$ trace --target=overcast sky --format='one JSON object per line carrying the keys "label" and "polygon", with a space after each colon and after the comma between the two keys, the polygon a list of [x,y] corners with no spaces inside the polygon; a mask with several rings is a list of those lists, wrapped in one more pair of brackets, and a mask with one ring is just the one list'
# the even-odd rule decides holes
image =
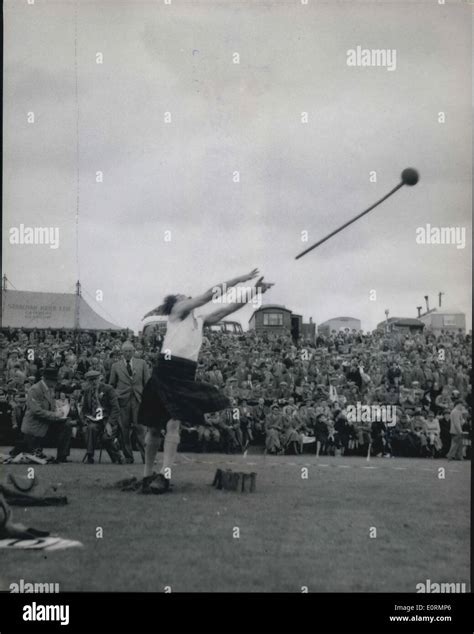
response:
{"label": "overcast sky", "polygon": [[[464,310],[471,328],[471,39],[470,6],[464,2],[333,2],[205,0],[196,1],[84,0],[4,1],[4,123],[3,270],[18,290],[72,292],[79,277],[87,301],[108,320],[137,329],[142,316],[171,291],[195,295],[215,284],[257,267],[276,285],[264,298],[320,322],[340,314],[361,318],[363,329],[373,329],[388,307],[391,316],[414,316],[426,293],[434,306],[441,290],[445,304]],[[397,184],[402,168],[417,166],[421,180],[415,188],[404,187],[383,205],[300,260],[293,259],[302,250],[377,200]],[[8,244],[8,229],[20,226],[60,227],[60,248]],[[416,244],[416,228],[428,225],[466,227],[467,246]],[[369,49],[396,49],[396,68],[347,66],[347,51],[358,46]],[[252,312],[248,307],[235,315],[245,327]],[[101,305],[92,300],[97,290],[104,291]],[[104,183],[96,183],[96,171],[103,171]],[[377,172],[377,183],[368,181],[371,170]],[[301,231],[308,231],[309,242],[301,242]],[[96,64],[96,53],[103,53],[103,64]],[[28,112],[34,112],[35,123],[27,123]],[[171,112],[171,123],[164,123],[164,112]],[[301,123],[301,112],[308,112],[308,123]],[[233,172],[240,171],[240,183],[233,182]],[[370,289],[376,290],[376,301],[369,301]],[[445,123],[437,122],[440,111],[445,112]],[[171,231],[171,242],[164,242],[165,231]],[[240,64],[233,63],[234,52],[240,54]],[[80,212],[76,234],[76,202]]]}

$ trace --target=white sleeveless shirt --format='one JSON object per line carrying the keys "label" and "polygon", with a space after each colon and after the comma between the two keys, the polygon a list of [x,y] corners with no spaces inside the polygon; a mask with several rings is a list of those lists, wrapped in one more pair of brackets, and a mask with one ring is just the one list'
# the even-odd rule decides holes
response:
{"label": "white sleeveless shirt", "polygon": [[204,318],[201,316],[195,317],[192,310],[185,319],[173,321],[168,320],[166,333],[160,353],[165,354],[169,353],[173,357],[179,357],[197,362],[200,349],[202,344],[203,334],[203,324]]}

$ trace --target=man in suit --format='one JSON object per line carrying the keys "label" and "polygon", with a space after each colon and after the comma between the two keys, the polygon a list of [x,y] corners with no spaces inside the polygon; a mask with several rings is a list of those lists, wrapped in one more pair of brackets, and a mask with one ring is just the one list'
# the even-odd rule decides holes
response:
{"label": "man in suit", "polygon": [[451,445],[446,457],[449,460],[463,460],[463,440],[464,436],[463,432],[464,412],[464,407],[462,401],[458,400],[455,405],[450,414],[450,425]]}
{"label": "man in suit", "polygon": [[20,429],[25,436],[25,441],[29,451],[42,453],[42,449],[45,445],[47,434],[57,448],[57,454],[56,463],[68,462],[67,458],[69,451],[72,432],[72,424],[64,414],[56,411],[56,405],[54,397],[54,389],[58,380],[58,372],[56,367],[46,367],[41,379],[31,387],[28,393],[26,409]]}
{"label": "man in suit", "polygon": [[84,391],[81,415],[87,425],[86,439],[87,447],[87,464],[94,464],[94,454],[98,436],[102,435],[102,445],[110,456],[112,462],[116,464],[124,464],[124,459],[120,447],[118,438],[120,421],[120,408],[116,392],[113,387],[101,381],[102,376],[99,371],[91,370],[84,375],[88,383]]}
{"label": "man in suit", "polygon": [[149,368],[145,361],[134,356],[135,348],[129,340],[122,345],[122,352],[123,358],[112,365],[109,383],[117,392],[121,415],[120,421],[123,449],[127,463],[133,463],[134,459],[131,444],[131,432],[135,431],[137,443],[144,462],[144,445],[146,428],[138,424],[138,412],[142,397],[143,390],[151,375]]}

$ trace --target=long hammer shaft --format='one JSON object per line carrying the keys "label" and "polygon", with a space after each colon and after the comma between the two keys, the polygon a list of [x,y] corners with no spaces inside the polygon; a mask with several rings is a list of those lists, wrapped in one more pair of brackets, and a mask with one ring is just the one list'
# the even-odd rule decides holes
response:
{"label": "long hammer shaft", "polygon": [[295,257],[295,259],[299,259],[306,254],[326,241],[333,236],[369,212],[380,204],[388,198],[405,184],[402,180],[401,182],[388,193],[383,197],[371,206],[327,235],[323,238],[305,250]]}

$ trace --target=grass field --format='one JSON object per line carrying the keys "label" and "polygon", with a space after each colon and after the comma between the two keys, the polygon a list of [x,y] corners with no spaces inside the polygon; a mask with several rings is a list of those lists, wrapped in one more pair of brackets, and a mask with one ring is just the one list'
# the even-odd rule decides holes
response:
{"label": "grass field", "polygon": [[[10,583],[20,581],[59,583],[61,591],[163,591],[166,585],[174,592],[228,591],[233,592],[298,592],[306,585],[309,592],[340,591],[375,591],[414,592],[417,583],[427,581],[469,582],[470,498],[470,463],[415,459],[372,459],[335,457],[293,456],[265,457],[261,455],[229,456],[214,454],[179,454],[173,475],[173,493],[162,496],[149,496],[112,490],[107,486],[129,475],[141,475],[142,465],[116,466],[106,462],[89,466],[80,464],[82,453],[74,450],[71,464],[35,467],[42,486],[58,484],[57,492],[68,496],[70,504],[64,507],[14,509],[14,520],[83,542],[84,547],[55,552],[0,550],[0,589],[7,590]],[[258,472],[257,491],[253,495],[215,490],[210,484],[217,466]],[[0,467],[4,471],[26,476],[26,465]],[[438,479],[438,467],[446,468],[446,479]],[[103,538],[96,538],[96,527],[103,528]],[[369,538],[370,527],[376,527],[376,538]],[[302,467],[308,467],[308,479],[302,478]],[[234,537],[236,526],[241,536]]]}

